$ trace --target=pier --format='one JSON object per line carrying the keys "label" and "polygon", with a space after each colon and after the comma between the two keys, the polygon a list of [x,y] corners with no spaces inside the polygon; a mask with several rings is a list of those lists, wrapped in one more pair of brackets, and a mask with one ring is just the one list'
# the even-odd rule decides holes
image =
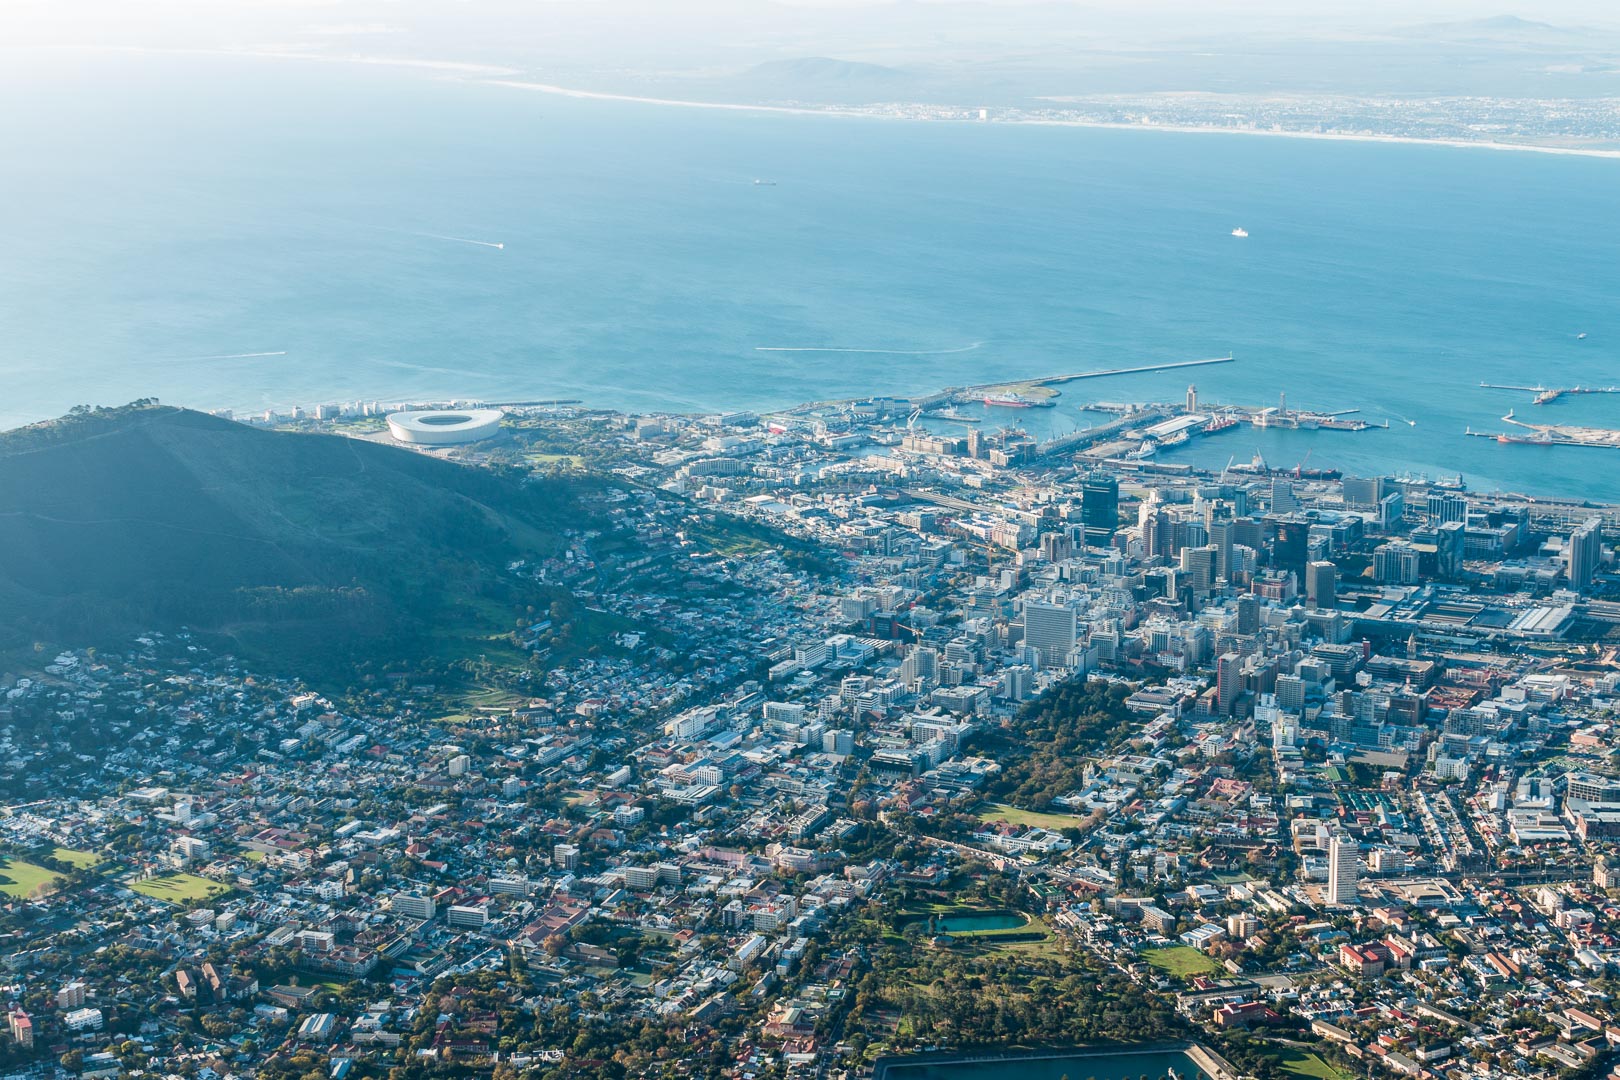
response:
{"label": "pier", "polygon": [[[945,392],[955,400],[966,401],[988,392],[1038,388],[1050,389],[1055,386],[1075,381],[1144,373],[1162,373],[1176,370],[1231,363],[1235,362],[1235,356],[1228,356],[1127,367],[1103,369],[986,384],[980,384],[950,389]],[[1054,396],[1059,392],[1052,391]]]}
{"label": "pier", "polygon": [[1494,384],[1480,382],[1481,388],[1511,390],[1536,394],[1532,403],[1539,405],[1549,404],[1566,395],[1599,394],[1620,394],[1620,386],[1594,387],[1548,387],[1540,385],[1530,386],[1507,384]]}
{"label": "pier", "polygon": [[1235,362],[1235,357],[1230,355],[1223,357],[1201,359],[1114,369],[1102,369],[1077,373],[1056,375],[1027,381],[1031,384],[1048,386],[1088,379],[1140,373],[1160,373],[1173,370],[1231,363]]}

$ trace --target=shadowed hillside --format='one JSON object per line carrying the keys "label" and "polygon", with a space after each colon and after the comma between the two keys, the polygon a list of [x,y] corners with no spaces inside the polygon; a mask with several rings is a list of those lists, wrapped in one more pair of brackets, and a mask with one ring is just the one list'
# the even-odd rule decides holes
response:
{"label": "shadowed hillside", "polygon": [[0,646],[94,643],[149,629],[188,628],[229,639],[228,648],[266,663],[333,675],[356,665],[451,660],[494,644],[527,606],[548,600],[503,572],[508,560],[554,552],[562,523],[583,524],[573,488],[563,481],[533,481],[343,437],[272,433],[186,410],[136,406],[85,412],[0,436]]}

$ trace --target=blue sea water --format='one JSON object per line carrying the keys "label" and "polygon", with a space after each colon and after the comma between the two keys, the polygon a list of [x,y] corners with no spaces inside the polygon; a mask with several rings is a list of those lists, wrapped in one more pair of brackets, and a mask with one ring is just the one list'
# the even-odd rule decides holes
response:
{"label": "blue sea water", "polygon": [[[1235,430],[1168,455],[1216,467],[1260,449],[1272,464],[1393,472],[1463,473],[1471,486],[1620,500],[1620,456],[1603,450],[1509,446],[1463,437],[1516,407],[1521,417],[1620,427],[1620,395],[1574,398],[1546,407],[1479,382],[1620,385],[1620,161],[1472,149],[984,124],[946,124],[701,110],[579,100],[383,67],[242,59],[106,56],[0,78],[0,427],[151,394],[182,405],[250,411],[335,401],[574,398],[621,409],[771,408],[808,400],[1236,354],[1235,365],[1071,384],[1056,409],[1011,418],[1058,430],[1081,422],[1085,402],[1178,399],[1193,380],[1206,400],[1351,409],[1391,428],[1358,434]],[[891,350],[880,352],[759,352],[760,348]]]}

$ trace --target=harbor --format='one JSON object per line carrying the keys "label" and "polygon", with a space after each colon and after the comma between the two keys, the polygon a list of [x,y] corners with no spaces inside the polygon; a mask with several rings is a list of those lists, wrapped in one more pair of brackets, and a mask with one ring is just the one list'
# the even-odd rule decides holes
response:
{"label": "harbor", "polygon": [[[1175,449],[1193,439],[1236,429],[1243,425],[1259,428],[1360,432],[1376,426],[1356,416],[1360,409],[1349,408],[1325,412],[1287,408],[1286,395],[1280,395],[1277,406],[1253,406],[1199,402],[1196,386],[1189,386],[1184,403],[1135,406],[1112,406],[1106,411],[1119,411],[1120,420],[1086,430],[1094,434],[1081,455],[1095,463],[1140,464],[1155,457],[1161,450]],[[1249,470],[1271,472],[1257,456]]]}

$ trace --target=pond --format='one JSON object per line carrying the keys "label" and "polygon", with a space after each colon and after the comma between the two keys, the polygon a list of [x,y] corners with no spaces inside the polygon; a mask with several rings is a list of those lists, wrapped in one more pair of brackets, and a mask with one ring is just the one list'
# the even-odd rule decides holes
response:
{"label": "pond", "polygon": [[[1003,910],[982,910],[962,908],[932,913],[933,932],[955,934],[1022,929],[1029,923],[1025,915]],[[930,914],[917,914],[905,918],[904,925],[918,925],[927,930]]]}
{"label": "pond", "polygon": [[972,932],[1017,929],[1024,927],[1027,921],[1023,915],[1010,912],[977,912],[948,913],[935,917],[935,928],[937,932],[958,934]]}

